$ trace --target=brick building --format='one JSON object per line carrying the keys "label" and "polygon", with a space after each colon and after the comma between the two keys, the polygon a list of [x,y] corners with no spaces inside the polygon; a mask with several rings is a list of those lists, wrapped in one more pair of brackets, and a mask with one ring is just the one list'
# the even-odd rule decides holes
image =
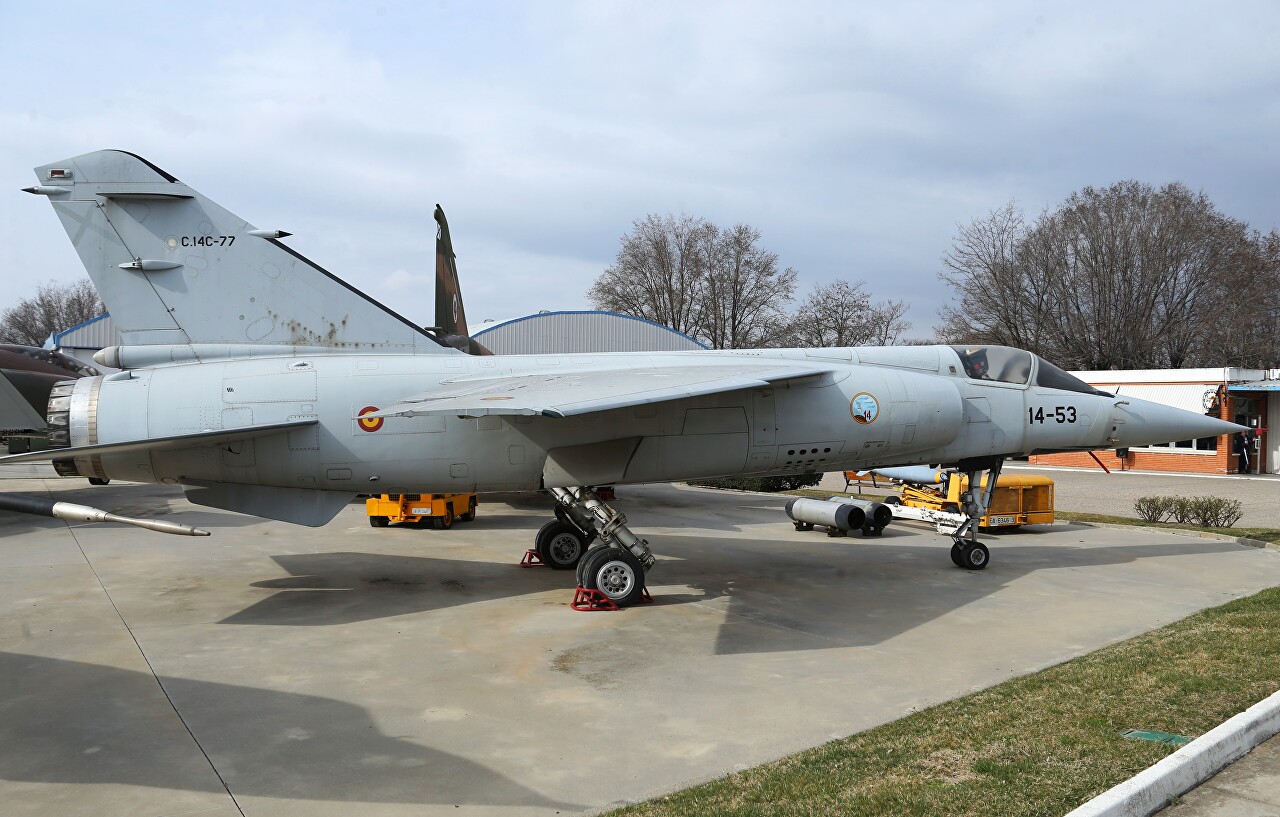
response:
{"label": "brick building", "polygon": [[[1280,370],[1269,371],[1233,368],[1200,368],[1169,370],[1078,371],[1071,373],[1101,390],[1214,416],[1257,429],[1253,439],[1249,441],[1248,472],[1253,473],[1280,473]],[[1166,445],[1134,448],[1121,452],[1098,452],[1099,459],[1109,468],[1177,472],[1214,473],[1236,473],[1241,466],[1240,442],[1231,435],[1173,442]],[[1032,456],[1031,464],[1098,467],[1087,452]]]}

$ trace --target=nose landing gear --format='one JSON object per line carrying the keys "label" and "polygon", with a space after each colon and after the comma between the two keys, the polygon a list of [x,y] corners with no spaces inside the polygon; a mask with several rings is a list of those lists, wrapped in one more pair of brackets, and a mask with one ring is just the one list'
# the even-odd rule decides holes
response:
{"label": "nose landing gear", "polygon": [[[979,521],[990,505],[1004,461],[1002,457],[963,461],[959,465],[967,474],[968,488],[962,495],[962,511],[967,518],[952,535],[951,559],[956,566],[971,570],[983,570],[990,561],[989,548],[976,540]],[[981,479],[983,471],[987,471],[987,479],[984,487]]]}

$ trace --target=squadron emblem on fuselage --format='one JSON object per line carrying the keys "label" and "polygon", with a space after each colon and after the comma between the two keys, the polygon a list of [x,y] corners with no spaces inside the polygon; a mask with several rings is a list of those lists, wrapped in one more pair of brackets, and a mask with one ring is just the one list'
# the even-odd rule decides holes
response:
{"label": "squadron emblem on fuselage", "polygon": [[850,406],[850,412],[854,421],[863,425],[868,425],[875,421],[878,415],[880,407],[875,397],[869,393],[860,392],[851,399]]}

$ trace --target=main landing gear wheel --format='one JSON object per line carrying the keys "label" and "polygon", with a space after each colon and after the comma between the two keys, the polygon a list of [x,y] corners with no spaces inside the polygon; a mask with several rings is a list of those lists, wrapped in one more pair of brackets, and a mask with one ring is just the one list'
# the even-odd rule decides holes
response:
{"label": "main landing gear wheel", "polygon": [[645,573],[639,559],[625,548],[600,547],[590,550],[581,567],[581,586],[587,589],[599,591],[620,607],[636,604],[643,598],[645,583]]}
{"label": "main landing gear wheel", "polygon": [[538,532],[535,539],[535,549],[542,562],[555,570],[569,570],[577,567],[587,552],[589,542],[575,526],[557,519],[546,523]]}
{"label": "main landing gear wheel", "polygon": [[958,567],[963,567],[962,556],[962,547],[960,543],[956,542],[951,546],[950,556],[954,565]]}
{"label": "main landing gear wheel", "polygon": [[989,551],[986,546],[978,542],[963,544],[960,549],[958,566],[971,570],[983,570],[989,562]]}

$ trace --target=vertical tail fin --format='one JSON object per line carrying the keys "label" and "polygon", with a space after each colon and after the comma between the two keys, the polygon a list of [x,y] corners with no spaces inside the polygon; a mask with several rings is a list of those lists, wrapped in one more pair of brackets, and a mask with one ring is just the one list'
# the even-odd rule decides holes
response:
{"label": "vertical tail fin", "polygon": [[446,344],[474,355],[488,355],[492,353],[481,344],[470,337],[464,310],[458,273],[447,220],[441,207],[438,203],[433,214],[438,226],[436,249],[436,329],[440,334],[440,339]]}
{"label": "vertical tail fin", "polygon": [[103,150],[37,168],[38,185],[25,190],[48,197],[127,344],[274,344],[328,348],[346,351],[454,353],[432,335],[279,242],[283,231],[259,230],[141,157],[123,151]]}

